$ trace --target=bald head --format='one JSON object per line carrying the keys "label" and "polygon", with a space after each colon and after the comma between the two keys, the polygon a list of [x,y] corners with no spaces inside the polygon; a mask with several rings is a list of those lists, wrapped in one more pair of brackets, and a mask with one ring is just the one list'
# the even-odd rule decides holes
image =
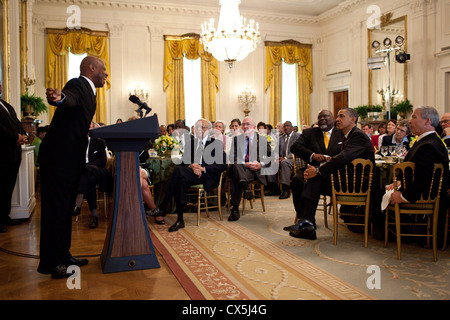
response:
{"label": "bald head", "polygon": [[80,74],[90,79],[94,83],[95,87],[103,87],[109,74],[106,71],[106,66],[102,59],[92,56],[86,56],[82,61],[80,65]]}

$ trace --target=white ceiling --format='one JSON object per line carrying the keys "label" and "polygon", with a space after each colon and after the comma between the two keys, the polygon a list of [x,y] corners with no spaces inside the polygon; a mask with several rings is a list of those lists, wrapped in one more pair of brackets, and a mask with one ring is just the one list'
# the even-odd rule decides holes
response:
{"label": "white ceiling", "polygon": [[[317,16],[337,6],[341,3],[345,2],[345,0],[241,0],[241,3],[239,7],[241,11],[250,11],[256,13],[265,13],[272,12],[277,15],[288,15],[311,16]],[[172,5],[187,6],[198,6],[205,9],[210,8],[218,10],[220,7],[219,0],[169,0],[163,3],[170,6]],[[148,0],[144,1],[150,3],[160,2],[161,1]]]}

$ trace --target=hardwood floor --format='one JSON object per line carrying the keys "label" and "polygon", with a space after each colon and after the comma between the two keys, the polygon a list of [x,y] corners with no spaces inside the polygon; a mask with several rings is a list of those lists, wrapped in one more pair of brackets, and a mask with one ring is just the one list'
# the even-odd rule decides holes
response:
{"label": "hardwood floor", "polygon": [[74,256],[88,258],[88,265],[81,267],[81,289],[68,290],[66,279],[52,279],[51,276],[41,274],[36,271],[39,261],[37,257],[39,253],[40,223],[40,199],[39,190],[37,190],[37,204],[34,212],[30,219],[17,226],[8,227],[7,233],[0,233],[0,299],[5,300],[140,300],[148,299],[155,300],[186,300],[190,299],[165,262],[161,255],[156,251],[161,268],[117,273],[103,274],[100,262],[100,254],[102,250],[106,233],[106,221],[102,206],[99,202],[99,227],[95,229],[88,229],[89,218],[89,210],[85,202],[78,222],[73,219],[72,247],[71,252]]}

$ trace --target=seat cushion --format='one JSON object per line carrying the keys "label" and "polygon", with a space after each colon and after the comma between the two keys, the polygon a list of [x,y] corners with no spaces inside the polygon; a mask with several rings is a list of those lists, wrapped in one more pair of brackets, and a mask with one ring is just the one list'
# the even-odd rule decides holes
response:
{"label": "seat cushion", "polygon": [[336,199],[339,203],[339,201],[348,202],[364,202],[366,201],[366,197],[364,196],[336,196]]}

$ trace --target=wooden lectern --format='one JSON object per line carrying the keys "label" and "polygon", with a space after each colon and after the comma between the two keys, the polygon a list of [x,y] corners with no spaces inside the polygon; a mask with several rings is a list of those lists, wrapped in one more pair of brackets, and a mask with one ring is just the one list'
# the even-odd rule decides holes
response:
{"label": "wooden lectern", "polygon": [[89,132],[91,137],[105,139],[108,145],[115,153],[115,160],[114,199],[113,214],[109,216],[109,225],[101,257],[101,262],[104,273],[108,273],[156,268],[160,267],[155,252],[148,228],[142,197],[139,170],[139,154],[149,140],[158,137],[160,133],[157,115],[149,117],[94,129]]}

